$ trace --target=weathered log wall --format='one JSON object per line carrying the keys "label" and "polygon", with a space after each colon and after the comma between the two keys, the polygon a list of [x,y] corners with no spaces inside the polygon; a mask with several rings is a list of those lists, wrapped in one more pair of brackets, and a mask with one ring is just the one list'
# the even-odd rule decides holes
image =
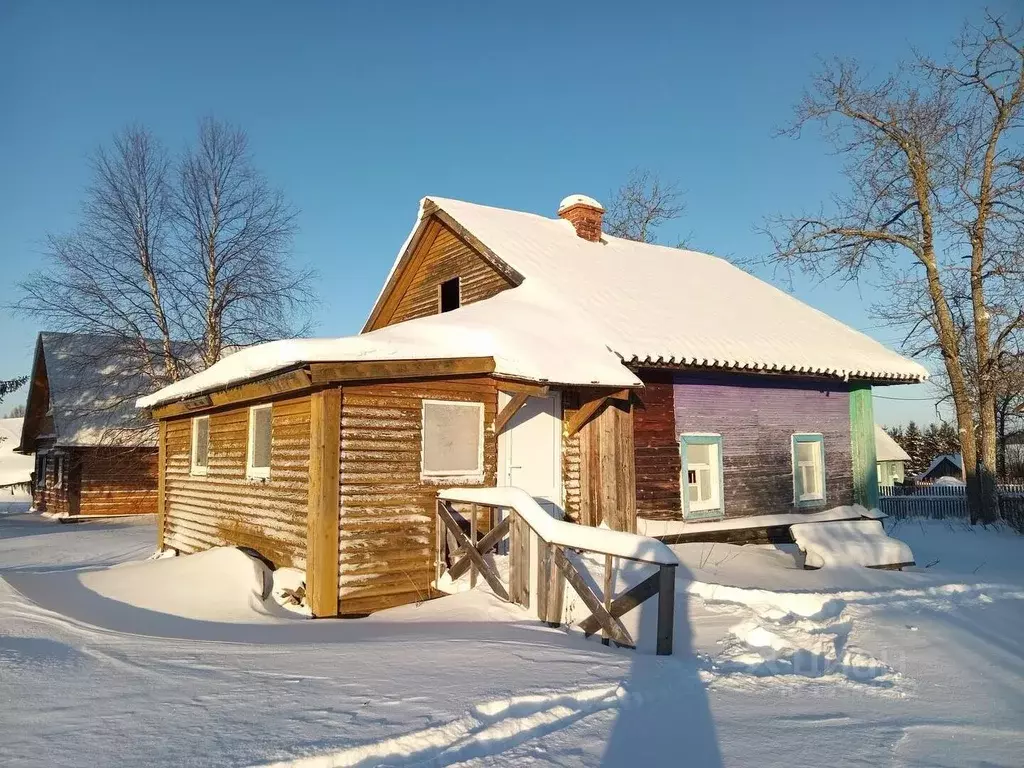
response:
{"label": "weathered log wall", "polygon": [[271,471],[268,480],[249,480],[246,476],[249,406],[235,407],[210,414],[209,466],[207,476],[191,475],[191,417],[168,420],[166,428],[166,446],[164,532],[164,545],[188,553],[226,544],[250,547],[277,565],[305,569],[306,560],[307,514],[310,442],[310,396],[306,395],[273,401],[272,422]]}
{"label": "weathered log wall", "polygon": [[157,509],[157,448],[123,448],[101,447],[80,450],[76,453],[78,492],[78,515],[154,514]]}
{"label": "weathered log wall", "polygon": [[484,481],[478,485],[496,485],[497,443],[492,429],[497,407],[497,392],[493,380],[483,377],[469,377],[440,381],[416,381],[346,385],[342,392],[339,540],[339,581],[340,613],[349,615],[366,613],[435,596],[429,585],[435,576],[436,493],[440,487],[467,484],[463,481],[441,482],[421,480],[422,400],[427,399],[472,401],[484,403]]}
{"label": "weathered log wall", "polygon": [[49,453],[44,462],[44,482],[42,487],[34,491],[34,502],[38,511],[56,515],[72,515],[77,513],[77,497],[79,470],[76,452],[72,450],[64,453],[64,478],[58,488],[57,456]]}

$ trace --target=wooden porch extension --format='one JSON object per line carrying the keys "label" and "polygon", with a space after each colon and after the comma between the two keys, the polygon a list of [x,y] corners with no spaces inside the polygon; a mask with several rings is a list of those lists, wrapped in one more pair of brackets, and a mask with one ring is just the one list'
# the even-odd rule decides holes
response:
{"label": "wooden porch extension", "polygon": [[[563,589],[567,582],[592,614],[578,624],[587,637],[600,632],[604,643],[614,642],[617,646],[635,648],[636,642],[620,618],[656,595],[658,600],[656,654],[671,655],[673,647],[676,556],[662,543],[638,534],[601,529],[555,520],[523,490],[505,487],[441,490],[437,502],[436,578],[439,582],[446,573],[453,581],[469,572],[470,585],[475,587],[478,576],[484,579],[496,596],[534,612],[537,618],[555,627],[563,623]],[[653,565],[655,571],[617,597],[613,595],[612,564],[615,558]],[[598,595],[566,553],[571,551],[604,555],[604,594]],[[509,572],[507,589],[497,571],[483,557],[508,539]],[[477,531],[480,507],[488,511],[491,524],[482,539]],[[500,510],[508,512],[500,521],[494,522]],[[450,551],[448,533],[457,545]],[[466,516],[455,506],[469,507]]]}

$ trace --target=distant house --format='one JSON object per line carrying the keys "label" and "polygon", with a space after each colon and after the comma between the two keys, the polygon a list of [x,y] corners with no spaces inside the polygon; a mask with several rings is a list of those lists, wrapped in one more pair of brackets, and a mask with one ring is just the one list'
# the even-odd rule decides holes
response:
{"label": "distant house", "polygon": [[880,426],[875,424],[875,446],[878,480],[880,486],[889,486],[904,482],[905,474],[905,463],[912,460],[908,453]]}
{"label": "distant house", "polygon": [[22,494],[29,491],[31,486],[31,479],[34,463],[33,457],[20,454],[15,450],[19,445],[21,437],[23,418],[14,418],[0,419],[0,498],[4,495]]}
{"label": "distant house", "polygon": [[33,503],[36,510],[63,516],[91,516],[157,512],[157,431],[151,419],[134,408],[134,399],[147,392],[147,381],[136,372],[128,371],[112,340],[105,337],[45,332],[38,335],[18,453],[35,456]]}
{"label": "distant house", "polygon": [[919,476],[919,480],[925,482],[937,482],[947,479],[957,480],[963,482],[965,478],[962,456],[959,452],[952,454],[941,454],[935,457],[924,472]]}
{"label": "distant house", "polygon": [[187,552],[228,543],[250,546],[277,564],[305,569],[314,615],[359,614],[430,597],[437,569],[438,490],[450,487],[512,486],[522,488],[553,514],[586,525],[641,532],[653,521],[670,521],[682,530],[705,531],[709,520],[755,527],[763,520],[800,521],[807,513],[856,502],[875,507],[878,493],[871,386],[921,381],[924,368],[716,256],[611,237],[602,231],[602,207],[588,197],[563,199],[557,218],[427,197],[359,336],[278,341],[240,351],[205,371],[139,400],[160,424],[162,461],[159,545]]}

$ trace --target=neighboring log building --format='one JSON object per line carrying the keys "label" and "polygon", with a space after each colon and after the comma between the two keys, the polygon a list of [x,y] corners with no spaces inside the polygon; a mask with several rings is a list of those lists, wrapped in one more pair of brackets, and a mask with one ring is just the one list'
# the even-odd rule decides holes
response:
{"label": "neighboring log building", "polygon": [[566,198],[556,219],[429,197],[359,337],[282,341],[244,350],[197,375],[139,400],[160,423],[160,545],[188,553],[224,543],[250,546],[275,563],[304,568],[314,615],[361,614],[434,596],[437,490],[449,486],[517,486],[525,489],[552,512],[585,524],[635,531],[642,520],[669,519],[684,527],[706,521],[782,513],[794,515],[855,502],[873,506],[876,494],[871,385],[920,381],[925,369],[714,256],[613,238],[601,232],[601,207],[587,197]]}
{"label": "neighboring log building", "polygon": [[155,513],[157,509],[157,435],[155,426],[148,416],[134,408],[134,399],[148,391],[142,377],[127,370],[113,340],[108,337],[42,332],[37,341],[23,427],[17,452],[36,455],[32,487],[34,509],[60,516],[96,516]]}

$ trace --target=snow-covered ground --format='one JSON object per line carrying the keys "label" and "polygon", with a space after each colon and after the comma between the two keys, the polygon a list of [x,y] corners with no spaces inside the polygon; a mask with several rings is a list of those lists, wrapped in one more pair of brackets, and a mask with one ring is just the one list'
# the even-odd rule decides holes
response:
{"label": "snow-covered ground", "polygon": [[905,573],[843,568],[801,571],[792,551],[693,543],[673,548],[679,556],[676,656],[666,658],[614,648],[539,624],[480,589],[358,620],[306,621],[262,599],[272,588],[261,569],[235,551],[127,565],[153,553],[151,520],[57,524],[32,515],[0,516],[0,749],[3,765],[559,765],[759,765],[1020,766],[1024,702],[1024,536],[939,523],[903,523],[894,533],[911,546],[919,567]]}

